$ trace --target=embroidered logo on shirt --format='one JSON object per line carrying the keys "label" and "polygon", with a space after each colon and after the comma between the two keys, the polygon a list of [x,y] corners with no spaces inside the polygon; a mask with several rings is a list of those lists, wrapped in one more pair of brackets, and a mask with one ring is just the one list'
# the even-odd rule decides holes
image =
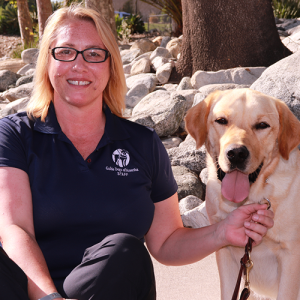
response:
{"label": "embroidered logo on shirt", "polygon": [[112,158],[116,165],[123,168],[124,167],[125,167],[129,164],[130,158],[128,151],[123,149],[118,149],[114,151],[112,155]]}
{"label": "embroidered logo on shirt", "polygon": [[123,149],[118,149],[114,151],[112,155],[112,158],[113,162],[117,165],[114,167],[110,166],[106,166],[106,170],[108,171],[117,172],[115,173],[119,176],[127,176],[131,173],[135,172],[139,172],[139,169],[137,168],[124,168],[129,165],[130,160],[130,156],[128,151]]}

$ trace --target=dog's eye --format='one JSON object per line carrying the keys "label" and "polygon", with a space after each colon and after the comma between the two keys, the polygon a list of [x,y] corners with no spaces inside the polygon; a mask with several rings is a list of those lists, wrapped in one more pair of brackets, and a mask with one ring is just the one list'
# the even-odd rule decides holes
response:
{"label": "dog's eye", "polygon": [[271,126],[269,124],[264,122],[261,122],[257,124],[256,123],[255,128],[256,130],[265,129]]}
{"label": "dog's eye", "polygon": [[217,123],[223,125],[227,125],[228,124],[228,120],[224,118],[220,117],[221,118],[218,118],[214,121]]}

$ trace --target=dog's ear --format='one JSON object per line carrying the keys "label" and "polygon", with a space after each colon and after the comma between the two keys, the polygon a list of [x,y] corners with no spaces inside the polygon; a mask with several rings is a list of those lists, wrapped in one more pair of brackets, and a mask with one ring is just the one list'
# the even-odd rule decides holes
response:
{"label": "dog's ear", "polygon": [[279,151],[282,157],[287,160],[291,151],[300,144],[300,123],[299,121],[284,102],[277,100],[276,105],[279,115],[279,120],[280,124],[278,140]]}
{"label": "dog's ear", "polygon": [[210,94],[202,101],[190,109],[189,110],[185,118],[185,125],[188,132],[196,141],[196,147],[197,149],[201,147],[205,142],[207,134],[207,120],[211,105],[212,101],[215,97],[216,92]]}

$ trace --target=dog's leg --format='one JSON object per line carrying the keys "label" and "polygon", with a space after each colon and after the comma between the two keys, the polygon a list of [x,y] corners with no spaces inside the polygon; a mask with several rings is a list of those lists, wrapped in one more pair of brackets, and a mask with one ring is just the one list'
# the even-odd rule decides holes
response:
{"label": "dog's leg", "polygon": [[[222,300],[226,300],[231,299],[235,288],[236,282],[238,276],[239,270],[240,264],[239,266],[239,261],[235,259],[231,250],[230,251],[230,247],[225,247],[227,248],[223,248],[216,252],[216,256],[219,273],[220,278],[221,298]],[[238,251],[238,255],[242,255],[242,250]]]}
{"label": "dog's leg", "polygon": [[294,300],[300,300],[300,259],[299,254],[293,255],[287,253],[283,250],[279,258],[279,271],[280,275],[279,284],[279,288],[277,300],[287,300],[285,299]]}

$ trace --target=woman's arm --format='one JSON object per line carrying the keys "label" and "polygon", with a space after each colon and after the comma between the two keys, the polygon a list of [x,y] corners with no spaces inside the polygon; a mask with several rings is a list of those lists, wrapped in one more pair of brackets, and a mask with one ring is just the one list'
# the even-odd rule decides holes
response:
{"label": "woman's arm", "polygon": [[0,239],[6,252],[11,259],[24,271],[28,278],[28,291],[30,299],[35,300],[52,293],[57,292],[54,284],[51,278],[43,255],[35,239],[32,208],[32,199],[28,175],[23,171],[19,169],[8,167],[0,167]]}
{"label": "woman's arm", "polygon": [[145,237],[148,249],[155,258],[162,263],[168,265],[182,265],[196,262],[215,251],[227,245],[244,246],[247,242],[249,236],[254,240],[254,245],[259,244],[269,228],[273,227],[273,212],[266,210],[267,205],[254,204],[250,205],[242,206],[234,211],[224,220],[216,224],[201,228],[196,229],[184,228],[182,222],[179,210],[177,193],[167,199],[155,204],[155,212],[153,221],[149,231]]}

